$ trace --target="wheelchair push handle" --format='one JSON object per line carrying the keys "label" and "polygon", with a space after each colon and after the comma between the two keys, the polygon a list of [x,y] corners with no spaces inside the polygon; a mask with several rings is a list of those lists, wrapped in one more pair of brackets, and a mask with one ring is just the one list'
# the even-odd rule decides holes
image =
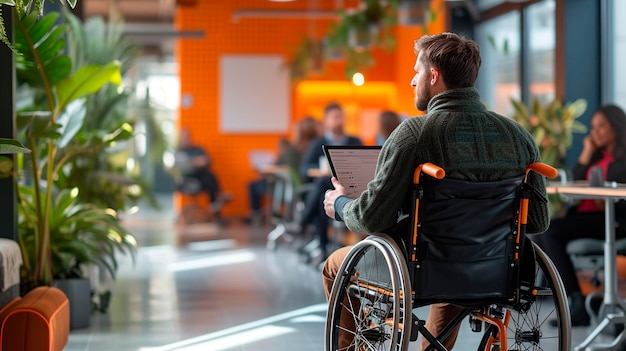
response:
{"label": "wheelchair push handle", "polygon": [[547,177],[548,178],[555,178],[558,174],[558,173],[557,169],[547,164],[540,162],[536,162],[529,165],[526,170],[526,174],[527,174],[531,171],[533,171],[537,173]]}
{"label": "wheelchair push handle", "polygon": [[445,177],[445,173],[444,169],[438,166],[431,163],[426,163],[419,165],[416,169],[414,173],[414,184],[419,184],[419,179],[421,171],[422,172],[434,178],[438,179],[442,179]]}

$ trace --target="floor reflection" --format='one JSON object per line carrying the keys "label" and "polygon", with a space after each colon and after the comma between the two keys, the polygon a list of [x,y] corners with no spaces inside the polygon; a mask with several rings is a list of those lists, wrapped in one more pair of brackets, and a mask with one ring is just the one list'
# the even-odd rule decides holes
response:
{"label": "floor reflection", "polygon": [[[262,350],[266,351],[323,351],[326,306],[319,269],[302,263],[292,248],[279,246],[274,252],[267,249],[265,239],[271,227],[250,227],[234,222],[224,228],[196,226],[192,232],[182,232],[176,225],[169,197],[161,197],[161,211],[143,209],[125,219],[126,227],[137,236],[139,247],[135,264],[130,257],[120,257],[120,269],[115,282],[107,284],[113,293],[108,313],[92,313],[91,327],[72,331],[66,350],[163,351],[179,350],[234,351]],[[480,336],[463,327],[455,350],[470,350],[462,346]],[[582,340],[590,328],[573,328],[574,346]],[[420,318],[426,318],[429,308],[420,308],[415,311]],[[409,350],[419,350],[420,343],[412,343]],[[181,233],[188,236],[180,241]]]}

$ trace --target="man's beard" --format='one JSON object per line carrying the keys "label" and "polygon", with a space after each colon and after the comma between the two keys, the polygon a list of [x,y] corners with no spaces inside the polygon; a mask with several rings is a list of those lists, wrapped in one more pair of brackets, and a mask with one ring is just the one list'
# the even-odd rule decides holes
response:
{"label": "man's beard", "polygon": [[426,111],[428,106],[428,104],[432,97],[431,93],[427,84],[423,84],[419,90],[419,95],[416,96],[416,102],[415,100],[416,108],[421,111]]}

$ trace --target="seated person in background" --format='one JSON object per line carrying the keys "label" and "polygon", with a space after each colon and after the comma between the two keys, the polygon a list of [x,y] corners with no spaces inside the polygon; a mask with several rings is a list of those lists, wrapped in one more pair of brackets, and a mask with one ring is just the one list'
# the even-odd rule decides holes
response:
{"label": "seated person in background", "polygon": [[[566,250],[569,241],[580,238],[593,238],[604,239],[605,216],[604,211],[604,200],[582,200],[578,205],[571,207],[565,217],[552,220],[550,227],[543,235],[532,237],[550,257],[561,275],[569,300],[571,313],[572,325],[579,326],[588,325],[590,320],[584,305],[584,301],[573,264]],[[626,116],[623,110],[613,105],[608,105],[598,108],[592,117],[590,134],[583,139],[583,148],[573,172],[573,180],[580,180],[589,179],[592,167],[600,167],[606,181],[626,182]],[[616,230],[616,238],[626,237],[626,204],[623,200],[615,204],[617,225]]]}
{"label": "seated person in background", "polygon": [[[320,159],[325,157],[323,152],[322,145],[362,145],[362,143],[358,138],[344,134],[344,113],[342,107],[336,103],[330,103],[325,107],[323,121],[324,135],[312,141],[308,147],[303,157],[300,168],[300,176],[304,179],[310,178],[308,175],[308,169],[318,169],[320,166]],[[327,234],[329,220],[325,214],[322,206],[320,205],[324,197],[324,191],[331,187],[330,179],[326,176],[318,177],[312,179],[313,184],[312,189],[306,194],[305,201],[305,205],[300,222],[298,224],[303,232],[309,225],[313,224],[314,228],[313,236],[319,240],[319,253],[316,258],[320,260],[325,259],[327,255],[328,233]]]}
{"label": "seated person in background", "polygon": [[[294,139],[293,143],[285,138],[281,138],[278,145],[279,155],[274,164],[288,167],[293,171],[291,175],[298,176],[297,171],[299,168],[302,155],[312,140],[318,137],[318,129],[317,122],[312,116],[308,116],[297,122],[295,128]],[[267,183],[265,178],[260,178],[249,183],[248,189],[250,204],[250,217],[245,221],[250,223],[257,224],[261,223],[263,215],[261,207],[261,199],[266,193]],[[302,179],[294,179],[295,183],[300,184]]]}
{"label": "seated person in background", "polygon": [[386,110],[381,113],[379,120],[379,132],[376,139],[376,145],[382,146],[396,127],[400,124],[401,120],[399,115],[395,112],[390,110]]}
{"label": "seated person in background", "polygon": [[185,128],[180,131],[179,142],[175,155],[175,168],[179,171],[182,178],[178,185],[178,190],[184,192],[189,192],[186,188],[195,181],[199,186],[199,190],[205,193],[209,198],[211,205],[211,210],[214,218],[218,223],[223,223],[220,211],[223,204],[229,200],[228,197],[222,195],[218,181],[211,169],[211,159],[206,151],[202,148],[191,143],[191,132]]}
{"label": "seated person in background", "polygon": [[[420,164],[430,162],[442,167],[446,173],[446,177],[471,181],[496,181],[523,175],[528,165],[540,160],[539,151],[531,135],[518,124],[510,119],[487,110],[474,86],[481,62],[478,43],[451,33],[445,33],[431,36],[426,35],[415,41],[413,50],[417,56],[414,68],[415,74],[411,82],[417,109],[428,112],[424,116],[407,119],[398,126],[385,143],[379,157],[374,179],[368,184],[368,188],[356,199],[348,198],[342,185],[333,177],[332,182],[335,189],[327,191],[323,204],[328,217],[344,221],[348,229],[359,233],[372,234],[383,232],[396,237],[407,237],[409,232],[408,215],[411,211],[413,176],[415,168]],[[462,308],[450,304],[432,304],[425,327],[436,337]],[[534,201],[530,203],[527,229],[530,234],[545,231],[549,222],[548,202]],[[339,268],[350,247],[345,247],[333,252],[326,262],[322,271],[324,288],[328,297]],[[545,196],[545,183],[542,177],[531,172],[528,182]],[[346,331],[340,335],[340,347],[348,347],[352,341],[353,335]],[[458,332],[458,327],[443,344],[447,349],[452,349]],[[349,317],[339,322],[347,331],[354,328],[354,321]],[[423,340],[423,348],[429,344]]]}
{"label": "seated person in background", "polygon": [[[323,133],[323,129],[320,122],[310,115],[297,122],[294,140],[293,144],[300,156],[300,162],[308,149],[310,144],[319,137]],[[294,170],[297,172],[299,172],[301,161]]]}

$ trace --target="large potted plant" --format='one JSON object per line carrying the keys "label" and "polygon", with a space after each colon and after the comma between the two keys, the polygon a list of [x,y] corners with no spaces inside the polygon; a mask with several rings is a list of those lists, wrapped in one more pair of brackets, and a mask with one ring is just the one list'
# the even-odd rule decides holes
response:
{"label": "large potted plant", "polygon": [[[150,145],[148,157],[161,161],[165,148],[165,139],[153,118],[149,106],[133,107],[135,90],[127,85],[122,88],[109,84],[85,98],[86,117],[82,126],[67,147],[71,149],[78,147],[79,151],[69,162],[59,179],[59,184],[69,188],[76,187],[80,189],[79,198],[84,201],[100,204],[122,212],[135,205],[140,198],[151,200],[145,175],[134,170],[129,173],[127,160],[132,157],[136,166],[141,155],[133,154],[133,139],[118,140],[113,148],[106,140],[110,131],[121,128],[132,129],[141,124],[140,129],[145,131],[144,138]],[[84,24],[68,11],[65,15],[69,27],[68,36],[68,52],[72,62],[79,66],[93,64],[101,64],[115,60],[120,61],[120,72],[123,76],[136,62],[141,54],[139,46],[122,35],[122,25],[118,23],[106,23],[99,17],[90,18]]]}
{"label": "large potted plant", "polygon": [[[566,154],[572,143],[573,133],[586,133],[586,126],[576,120],[587,110],[587,102],[582,98],[569,103],[563,104],[560,100],[556,99],[546,104],[542,104],[539,100],[534,98],[528,107],[520,100],[510,99],[514,109],[513,118],[531,133],[538,146],[542,161],[566,172],[565,160]],[[564,208],[559,195],[549,195],[552,216],[562,216]]]}
{"label": "large potted plant", "polygon": [[587,129],[585,125],[576,120],[587,110],[587,102],[583,99],[579,99],[570,103],[563,104],[560,100],[556,99],[546,104],[542,104],[539,100],[534,98],[528,107],[523,102],[513,99],[510,100],[514,108],[513,118],[532,134],[539,148],[542,161],[551,165],[557,168],[564,168],[566,154],[572,143],[573,133],[585,133]]}
{"label": "large potted plant", "polygon": [[[30,157],[25,158],[22,170],[25,175],[18,186],[18,238],[25,263],[22,272],[22,281],[25,292],[38,285],[50,285],[62,278],[81,276],[79,268],[82,264],[89,263],[97,264],[114,274],[116,266],[116,251],[134,252],[134,239],[120,227],[115,212],[106,208],[77,200],[78,191],[73,188],[64,188],[61,180],[69,162],[79,154],[102,143],[108,146],[131,137],[133,132],[124,124],[106,134],[99,140],[83,140],[83,144],[70,147],[85,121],[85,97],[95,93],[108,83],[121,84],[120,63],[114,60],[100,65],[95,64],[72,67],[72,59],[63,54],[65,23],[56,24],[60,14],[52,12],[40,18],[36,12],[17,17],[15,29],[16,72],[19,81],[32,89],[32,102],[27,109],[19,111],[17,120],[21,138],[31,151]],[[89,306],[78,306],[70,300],[70,314],[86,310],[88,322]],[[70,321],[73,327],[84,326],[84,318],[72,317]],[[78,301],[90,301],[88,282],[87,291]],[[72,295],[72,291],[66,291],[66,295]]]}

